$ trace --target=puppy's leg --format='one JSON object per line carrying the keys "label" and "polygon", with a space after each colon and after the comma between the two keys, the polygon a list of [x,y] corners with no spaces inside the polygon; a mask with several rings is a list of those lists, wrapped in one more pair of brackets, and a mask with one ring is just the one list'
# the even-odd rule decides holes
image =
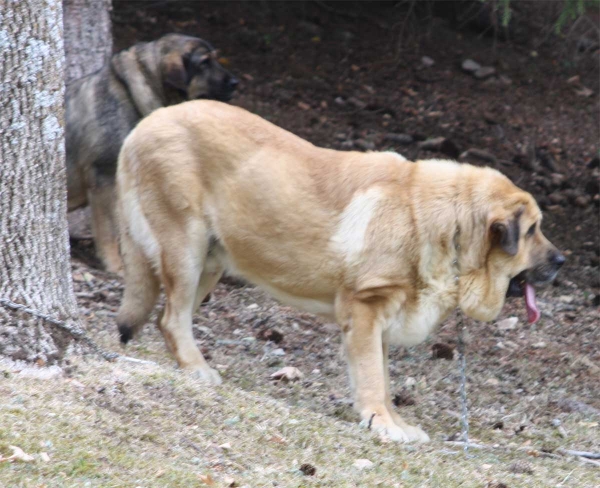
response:
{"label": "puppy's leg", "polygon": [[200,240],[190,238],[192,233],[178,236],[175,231],[171,236],[172,242],[162,246],[161,261],[161,269],[162,279],[167,297],[166,305],[159,326],[168,348],[176,358],[179,365],[182,369],[191,370],[200,379],[211,384],[221,384],[221,379],[217,371],[209,367],[197,346],[192,332],[192,318],[200,288],[204,289],[208,288],[206,278],[201,285],[201,277],[206,258],[209,237],[200,235]]}
{"label": "puppy's leg", "polygon": [[341,326],[344,332],[343,341],[348,361],[351,380],[354,391],[355,408],[359,413],[364,422],[368,423],[373,430],[385,434],[394,441],[405,442],[416,440],[412,429],[406,429],[395,422],[391,411],[386,400],[389,391],[386,385],[386,373],[384,369],[382,330],[376,319],[376,311],[370,304],[357,300],[352,300],[346,304],[351,309],[345,312],[349,320]]}
{"label": "puppy's leg", "polygon": [[146,322],[156,302],[160,289],[160,283],[155,271],[139,246],[131,239],[129,232],[124,229],[121,235],[121,246],[125,268],[125,288],[123,300],[118,312],[117,321],[121,343],[126,344],[137,333]]}
{"label": "puppy's leg", "polygon": [[97,254],[107,271],[117,273],[121,272],[123,266],[119,251],[118,236],[115,202],[116,196],[115,185],[107,182],[89,189],[88,198],[91,209],[92,225],[92,232]]}
{"label": "puppy's leg", "polygon": [[384,334],[382,348],[384,364],[385,382],[386,390],[385,395],[386,399],[385,403],[395,423],[405,431],[411,441],[423,442],[427,442],[430,440],[428,435],[423,430],[416,426],[412,426],[406,423],[403,419],[394,409],[391,397],[390,389],[389,366],[389,347]]}

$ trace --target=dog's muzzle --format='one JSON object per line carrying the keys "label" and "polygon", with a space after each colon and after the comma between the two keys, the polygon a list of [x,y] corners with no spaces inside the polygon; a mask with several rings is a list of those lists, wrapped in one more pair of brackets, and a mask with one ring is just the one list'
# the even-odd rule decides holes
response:
{"label": "dog's muzzle", "polygon": [[560,269],[566,260],[564,255],[557,251],[550,251],[547,261],[540,265],[523,271],[510,280],[506,295],[508,297],[522,296],[524,288],[526,283],[536,287],[544,286],[552,282]]}
{"label": "dog's muzzle", "polygon": [[536,303],[535,290],[535,286],[543,286],[554,280],[558,271],[565,261],[565,257],[558,251],[554,250],[549,252],[547,261],[541,265],[523,271],[510,280],[506,295],[507,297],[524,296],[528,316],[528,320],[530,324],[537,322],[541,315]]}

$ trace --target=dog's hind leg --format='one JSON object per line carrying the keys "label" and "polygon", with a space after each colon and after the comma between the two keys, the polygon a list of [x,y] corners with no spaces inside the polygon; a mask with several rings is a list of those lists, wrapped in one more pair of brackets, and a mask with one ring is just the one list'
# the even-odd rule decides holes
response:
{"label": "dog's hind leg", "polygon": [[224,269],[220,264],[212,263],[207,260],[207,264],[200,277],[193,309],[196,312],[205,299],[214,288],[223,274]]}
{"label": "dog's hind leg", "polygon": [[115,204],[116,194],[115,189],[113,184],[106,183],[98,185],[88,190],[88,199],[91,209],[92,233],[97,254],[107,271],[117,273],[121,271],[123,266],[119,250]]}
{"label": "dog's hind leg", "polygon": [[157,275],[150,262],[144,254],[140,246],[134,242],[128,232],[124,230],[121,234],[121,246],[125,268],[125,288],[123,300],[117,316],[117,322],[121,343],[126,344],[137,333],[146,322],[155,305],[160,289],[160,283]]}
{"label": "dog's hind leg", "polygon": [[196,220],[194,225],[199,227],[191,231],[189,222],[185,228],[174,228],[168,233],[170,242],[162,244],[161,261],[161,275],[167,298],[165,309],[159,326],[167,345],[181,368],[193,371],[199,379],[212,384],[221,384],[221,379],[217,371],[210,367],[195,343],[192,327],[192,315],[204,297],[218,280],[220,273],[210,273],[211,269],[204,270],[207,263],[208,235],[203,224]]}

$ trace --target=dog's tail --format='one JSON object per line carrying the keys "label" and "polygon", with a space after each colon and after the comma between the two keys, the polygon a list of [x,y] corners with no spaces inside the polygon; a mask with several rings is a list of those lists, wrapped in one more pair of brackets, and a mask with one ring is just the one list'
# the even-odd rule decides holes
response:
{"label": "dog's tail", "polygon": [[120,242],[125,274],[125,288],[123,300],[117,315],[117,323],[121,342],[125,344],[134,337],[147,321],[149,316],[153,309],[158,297],[160,289],[160,281],[157,271],[158,257],[160,253],[160,247],[144,214],[139,196],[134,185],[129,184],[130,178],[128,174],[129,163],[127,155],[128,151],[125,144],[119,159],[119,167],[117,178],[119,231],[120,229]]}
{"label": "dog's tail", "polygon": [[149,315],[152,311],[157,300],[160,289],[160,282],[155,270],[152,265],[139,246],[133,241],[126,231],[121,237],[122,254],[125,267],[125,288],[123,300],[117,316],[117,324],[120,336],[120,341],[125,344],[134,337],[148,320]]}

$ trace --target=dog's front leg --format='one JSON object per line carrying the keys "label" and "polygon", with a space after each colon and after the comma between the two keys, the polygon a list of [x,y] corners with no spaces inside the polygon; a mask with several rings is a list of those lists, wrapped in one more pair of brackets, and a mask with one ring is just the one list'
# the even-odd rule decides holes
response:
{"label": "dog's front leg", "polygon": [[394,421],[394,414],[387,405],[388,389],[386,383],[388,374],[384,371],[383,342],[382,338],[383,332],[381,326],[376,319],[377,311],[374,304],[359,300],[354,298],[346,301],[339,301],[338,306],[338,318],[343,331],[343,342],[348,363],[350,376],[354,394],[354,405],[363,420],[371,429],[386,435],[394,441],[407,442],[419,439],[414,435],[413,428],[405,424],[401,425]]}
{"label": "dog's front leg", "polygon": [[407,424],[404,420],[394,409],[392,402],[390,389],[389,368],[389,345],[384,334],[382,348],[384,363],[385,382],[386,390],[386,405],[391,414],[394,421],[399,427],[401,427],[408,436],[410,441],[423,442],[427,442],[431,439],[421,428]]}

